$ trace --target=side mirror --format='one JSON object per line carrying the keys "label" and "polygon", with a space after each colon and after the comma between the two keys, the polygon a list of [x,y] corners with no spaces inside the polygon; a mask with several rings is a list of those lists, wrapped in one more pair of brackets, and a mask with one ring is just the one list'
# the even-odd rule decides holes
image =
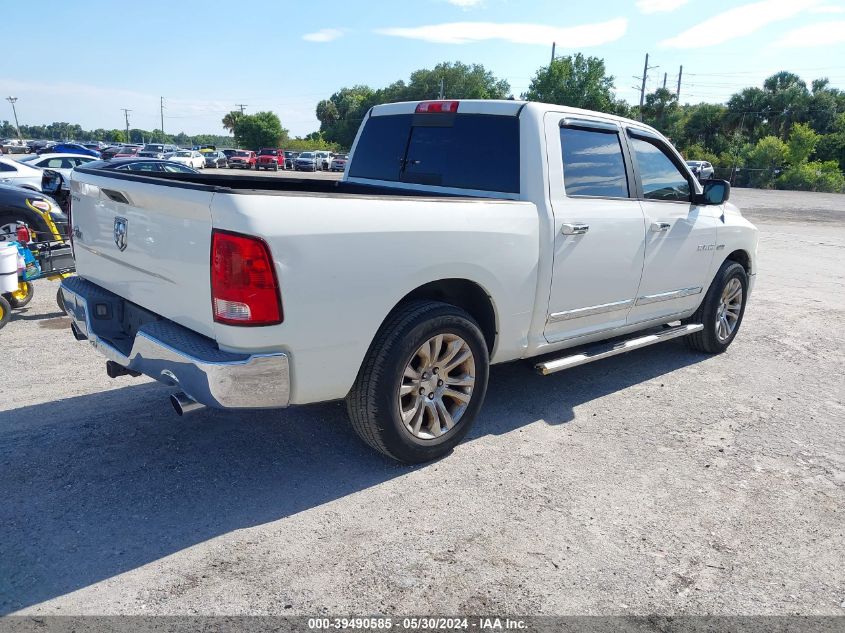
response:
{"label": "side mirror", "polygon": [[696,203],[706,205],[720,205],[729,200],[730,194],[730,183],[724,180],[710,179],[703,182],[703,193],[696,196]]}

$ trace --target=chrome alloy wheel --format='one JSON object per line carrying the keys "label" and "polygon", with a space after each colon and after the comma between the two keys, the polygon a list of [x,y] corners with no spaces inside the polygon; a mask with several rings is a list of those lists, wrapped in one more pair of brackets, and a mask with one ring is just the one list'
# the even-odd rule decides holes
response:
{"label": "chrome alloy wheel", "polygon": [[717,311],[717,317],[715,325],[716,335],[720,343],[724,343],[730,338],[737,326],[742,308],[744,296],[742,284],[738,278],[733,277],[726,285],[722,292],[719,305]]}
{"label": "chrome alloy wheel", "polygon": [[416,438],[424,440],[437,439],[450,432],[458,425],[470,402],[476,378],[475,360],[471,348],[465,340],[455,334],[438,334],[421,345],[411,357],[405,367],[398,393],[398,404],[402,421],[407,431]]}

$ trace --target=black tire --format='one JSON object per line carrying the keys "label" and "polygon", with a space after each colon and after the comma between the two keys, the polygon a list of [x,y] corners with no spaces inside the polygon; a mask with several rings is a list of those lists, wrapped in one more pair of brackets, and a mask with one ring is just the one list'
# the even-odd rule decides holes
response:
{"label": "black tire", "polygon": [[11,307],[8,301],[0,294],[0,330],[8,323],[11,318]]}
{"label": "black tire", "polygon": [[[468,433],[485,397],[489,372],[489,355],[484,337],[477,324],[470,315],[461,309],[445,303],[430,301],[414,301],[399,307],[390,315],[375,337],[346,401],[348,414],[353,428],[360,438],[373,448],[394,459],[408,463],[420,463],[436,459],[449,453]],[[434,439],[422,439],[414,436],[401,420],[398,392],[404,370],[422,344],[438,334],[458,335],[469,346],[475,365],[475,381],[466,409],[453,428]]]}
{"label": "black tire", "polygon": [[8,301],[12,308],[17,309],[26,306],[32,299],[34,295],[34,286],[32,282],[27,281],[19,282],[19,290],[21,290],[21,286],[24,286],[24,295],[20,297],[15,297],[15,295],[10,293],[8,296]]}
{"label": "black tire", "polygon": [[[712,354],[718,354],[727,350],[739,331],[743,319],[748,297],[748,274],[742,265],[731,260],[726,260],[719,269],[704,299],[695,314],[683,322],[688,323],[702,323],[705,328],[701,331],[685,337],[685,342],[690,349],[701,352]],[[738,279],[742,288],[742,301],[737,321],[733,330],[725,340],[720,340],[717,334],[716,329],[719,319],[718,315],[722,293],[727,285],[732,279]]]}
{"label": "black tire", "polygon": [[65,315],[67,312],[65,305],[62,291],[60,286],[57,292],[56,297],[56,301],[59,308]]}

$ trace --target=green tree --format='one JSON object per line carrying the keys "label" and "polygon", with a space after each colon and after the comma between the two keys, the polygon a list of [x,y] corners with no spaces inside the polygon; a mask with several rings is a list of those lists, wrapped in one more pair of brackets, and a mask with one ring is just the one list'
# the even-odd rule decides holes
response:
{"label": "green tree", "polygon": [[643,117],[643,121],[672,137],[676,136],[676,131],[673,124],[677,121],[679,110],[677,97],[674,93],[664,88],[660,88],[653,93],[646,95],[642,111]]}
{"label": "green tree", "polygon": [[403,92],[401,100],[415,100],[438,99],[442,81],[444,98],[453,99],[505,99],[511,88],[506,80],[497,78],[481,64],[464,64],[460,62],[441,62],[432,69],[421,69],[413,72],[406,87],[394,84],[393,88],[398,94]]}
{"label": "green tree", "polygon": [[788,142],[788,160],[791,165],[796,166],[807,162],[814,151],[819,141],[819,135],[808,125],[799,123],[793,126]]}
{"label": "green tree", "polygon": [[342,147],[350,147],[367,112],[372,106],[383,103],[437,99],[440,93],[442,79],[445,98],[451,99],[481,99],[504,98],[509,94],[510,86],[506,81],[497,78],[481,64],[466,65],[460,62],[442,62],[430,69],[420,69],[413,72],[408,83],[401,79],[379,90],[363,85],[342,88],[326,99],[319,102],[316,107],[316,115],[321,124],[320,129],[326,142],[335,143]]}
{"label": "green tree", "polygon": [[774,180],[777,171],[784,167],[788,161],[789,149],[786,143],[776,136],[767,136],[758,141],[748,155],[747,165],[752,169],[751,183],[755,186],[770,187]]}
{"label": "green tree", "polygon": [[259,112],[252,115],[244,115],[238,118],[235,124],[234,135],[239,146],[255,150],[264,147],[282,147],[288,138],[288,130],[282,127],[279,117],[275,113],[269,112]]}
{"label": "green tree", "polygon": [[579,52],[574,55],[557,58],[549,65],[538,70],[523,97],[528,100],[556,104],[605,112],[616,112],[617,106],[614,94],[614,78],[607,74],[604,61],[596,57],[586,57]]}
{"label": "green tree", "polygon": [[245,115],[239,110],[233,110],[228,113],[223,117],[222,122],[223,127],[230,132],[234,133],[235,127],[239,118]]}

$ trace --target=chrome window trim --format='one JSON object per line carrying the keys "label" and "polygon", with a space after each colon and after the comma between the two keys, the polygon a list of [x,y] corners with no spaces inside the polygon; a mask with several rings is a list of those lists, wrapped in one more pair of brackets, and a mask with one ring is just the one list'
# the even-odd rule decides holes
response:
{"label": "chrome window trim", "polygon": [[574,309],[550,314],[548,318],[548,323],[552,323],[591,316],[608,312],[612,312],[630,308],[634,303],[633,299],[619,301]]}
{"label": "chrome window trim", "polygon": [[691,287],[657,294],[641,296],[637,298],[636,303],[637,306],[672,300],[682,298],[693,295],[700,294],[704,288],[700,287]]}

